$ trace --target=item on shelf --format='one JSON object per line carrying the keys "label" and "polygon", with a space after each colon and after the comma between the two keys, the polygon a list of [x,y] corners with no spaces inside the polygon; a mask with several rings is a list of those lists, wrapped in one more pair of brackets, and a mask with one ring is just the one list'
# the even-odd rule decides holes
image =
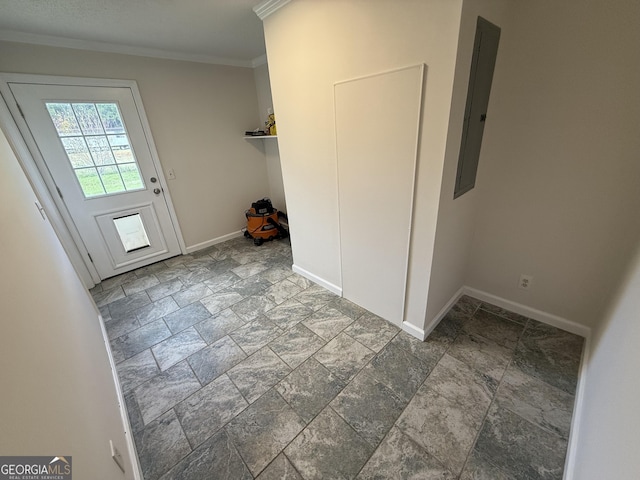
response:
{"label": "item on shelf", "polygon": [[245,134],[247,136],[265,136],[270,134],[266,132],[267,131],[256,129],[252,131],[246,131]]}
{"label": "item on shelf", "polygon": [[267,135],[277,135],[275,116],[272,108],[268,108],[268,119],[266,123],[265,121],[265,131],[268,132]]}

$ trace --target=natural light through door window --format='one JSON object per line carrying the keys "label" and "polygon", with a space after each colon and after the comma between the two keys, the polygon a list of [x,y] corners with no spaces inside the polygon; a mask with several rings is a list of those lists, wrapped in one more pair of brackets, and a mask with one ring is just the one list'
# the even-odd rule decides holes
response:
{"label": "natural light through door window", "polygon": [[145,188],[117,103],[54,103],[45,103],[48,112],[86,199],[141,189]]}

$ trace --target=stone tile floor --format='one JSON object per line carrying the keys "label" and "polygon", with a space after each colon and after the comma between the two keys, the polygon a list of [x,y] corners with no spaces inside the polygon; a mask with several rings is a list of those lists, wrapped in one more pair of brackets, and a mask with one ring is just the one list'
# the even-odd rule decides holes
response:
{"label": "stone tile floor", "polygon": [[170,259],[102,282],[91,291],[105,319],[145,480],[167,479],[399,479],[562,479],[583,339],[472,298],[463,296],[423,343],[362,308],[327,291],[291,271],[291,250],[287,241],[272,242],[259,247],[241,237],[193,254]]}

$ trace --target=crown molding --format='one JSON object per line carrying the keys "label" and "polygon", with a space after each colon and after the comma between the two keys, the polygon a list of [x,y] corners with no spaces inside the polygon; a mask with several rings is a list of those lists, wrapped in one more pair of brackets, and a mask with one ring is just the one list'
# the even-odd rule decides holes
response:
{"label": "crown molding", "polygon": [[254,58],[251,62],[252,67],[255,68],[262,65],[267,64],[267,58],[266,54],[258,57]]}
{"label": "crown molding", "polygon": [[265,0],[259,4],[254,7],[253,10],[260,19],[263,20],[267,17],[281,8],[290,2],[292,0]]}
{"label": "crown molding", "polygon": [[[40,45],[110,53],[183,61],[230,66],[249,68],[253,68],[255,63],[261,60],[262,56],[252,60],[243,60],[197,54],[193,54],[143,47],[138,47],[102,42],[81,40],[69,38],[5,30],[0,30],[0,40],[5,41]],[[266,54],[263,61],[266,62]]]}

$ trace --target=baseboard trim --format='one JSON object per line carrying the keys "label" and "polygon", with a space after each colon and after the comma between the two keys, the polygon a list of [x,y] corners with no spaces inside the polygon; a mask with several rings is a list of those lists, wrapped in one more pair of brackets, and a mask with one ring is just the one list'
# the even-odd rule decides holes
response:
{"label": "baseboard trim", "polygon": [[427,333],[422,329],[416,326],[405,321],[403,321],[401,326],[402,330],[416,338],[420,340],[420,341],[424,341],[427,337]]}
{"label": "baseboard trim", "polygon": [[570,320],[524,305],[497,296],[474,288],[465,286],[463,289],[463,293],[480,300],[488,302],[511,311],[574,334],[581,336],[588,339],[592,330],[588,327]]}
{"label": "baseboard trim", "polygon": [[297,273],[302,276],[323,287],[337,295],[342,296],[342,288],[329,282],[306,270],[294,264],[293,263],[292,268],[293,272]]}
{"label": "baseboard trim", "polygon": [[213,239],[190,246],[186,248],[187,253],[192,253],[199,250],[224,242],[231,239],[243,236],[243,231],[239,231],[230,233]]}
{"label": "baseboard trim", "polygon": [[118,400],[120,413],[123,425],[127,447],[127,451],[129,455],[134,480],[143,480],[143,474],[133,436],[133,431],[130,423],[123,392],[121,386],[115,363],[108,338],[102,315],[98,314],[98,321],[101,328],[104,342],[112,372]]}
{"label": "baseboard trim", "polygon": [[574,410],[572,418],[566,458],[563,480],[578,480],[576,476],[576,464],[581,421],[583,414],[588,368],[591,351],[591,335],[586,337],[585,341],[576,391],[574,406]]}

